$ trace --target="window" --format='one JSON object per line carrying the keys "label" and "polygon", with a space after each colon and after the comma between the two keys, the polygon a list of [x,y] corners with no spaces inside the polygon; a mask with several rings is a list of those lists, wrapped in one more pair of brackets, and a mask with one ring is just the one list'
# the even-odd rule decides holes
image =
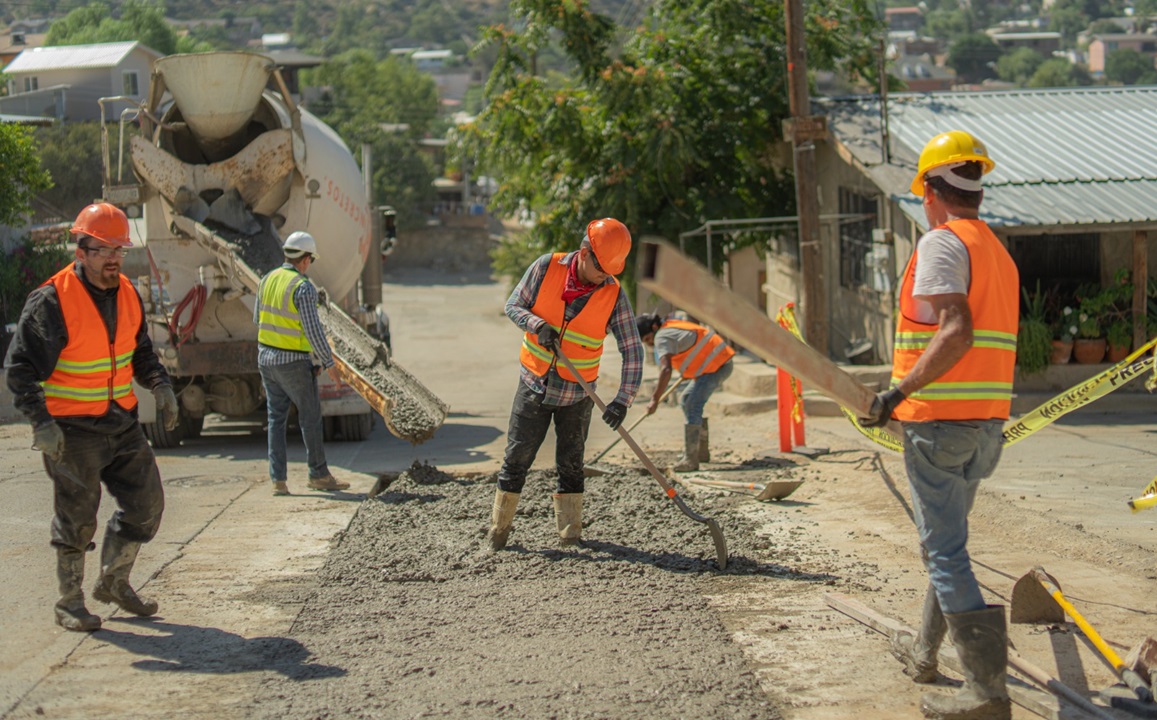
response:
{"label": "window", "polygon": [[878,210],[876,197],[859,194],[842,186],[839,190],[839,214],[844,215],[858,215],[863,217],[840,221],[838,227],[840,243],[840,278],[841,286],[851,289],[870,284],[866,259],[872,249],[872,230],[876,227]]}
{"label": "window", "polygon": [[1076,233],[1072,234],[1050,234],[1030,236],[1011,236],[1008,241],[1009,251],[1019,270],[1021,286],[1027,288],[1032,292],[1039,279],[1042,289],[1057,287],[1064,294],[1070,293],[1084,283],[1100,283],[1100,235],[1096,233]]}
{"label": "window", "polygon": [[134,71],[130,71],[122,73],[123,85],[123,95],[135,97],[139,96],[138,79],[138,74]]}
{"label": "window", "polygon": [[30,92],[38,90],[38,77],[24,77],[24,92]]}

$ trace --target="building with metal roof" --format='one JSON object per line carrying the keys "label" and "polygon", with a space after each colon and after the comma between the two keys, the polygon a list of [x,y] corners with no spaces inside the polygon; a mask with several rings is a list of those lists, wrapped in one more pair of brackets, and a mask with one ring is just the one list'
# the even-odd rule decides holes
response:
{"label": "building with metal roof", "polygon": [[[814,108],[828,119],[828,138],[817,143],[816,157],[820,215],[867,215],[872,220],[829,228],[822,237],[826,286],[831,314],[833,355],[854,339],[871,339],[882,361],[890,355],[897,280],[920,235],[928,229],[921,200],[909,191],[921,149],[933,136],[951,129],[965,130],[982,139],[997,167],[984,177],[985,197],[980,214],[1007,246],[1019,266],[1023,287],[1057,288],[1065,293],[1087,283],[1107,285],[1121,268],[1135,277],[1150,277],[1157,260],[1147,238],[1157,227],[1157,86],[1073,88],[891,95],[885,108],[876,96],[817,100]],[[768,277],[783,278],[795,259],[789,251],[769,265]]]}

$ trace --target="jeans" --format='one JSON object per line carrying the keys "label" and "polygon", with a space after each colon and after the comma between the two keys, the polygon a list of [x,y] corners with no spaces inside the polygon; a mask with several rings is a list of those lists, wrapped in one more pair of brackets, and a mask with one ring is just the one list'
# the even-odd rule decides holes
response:
{"label": "jeans", "polygon": [[986,605],[972,570],[967,548],[968,530],[967,517],[973,506],[980,481],[993,473],[1001,457],[1003,420],[981,421],[936,421],[904,424],[904,454],[921,546],[930,580],[944,613],[952,614],[984,609]]}
{"label": "jeans", "polygon": [[514,493],[521,493],[528,473],[553,419],[556,435],[556,461],[558,476],[557,493],[584,493],[584,463],[585,443],[594,402],[588,396],[576,403],[565,406],[547,406],[542,404],[543,395],[536,393],[520,381],[513,403],[508,432],[508,441],[503,464],[498,476],[498,485],[501,490]]}
{"label": "jeans", "polygon": [[679,403],[684,413],[687,425],[701,425],[703,420],[703,410],[710,397],[732,373],[733,363],[729,360],[715,372],[702,375],[694,379],[680,394]]}
{"label": "jeans", "polygon": [[286,433],[288,417],[291,403],[297,407],[299,424],[305,446],[310,478],[320,478],[329,475],[324,448],[321,409],[317,381],[311,361],[307,359],[282,365],[258,366],[267,398],[269,471],[272,482],[287,481],[287,454]]}

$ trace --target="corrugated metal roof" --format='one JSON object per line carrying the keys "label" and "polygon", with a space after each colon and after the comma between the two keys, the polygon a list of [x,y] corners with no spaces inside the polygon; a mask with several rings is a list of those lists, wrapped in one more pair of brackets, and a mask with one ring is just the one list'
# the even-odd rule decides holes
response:
{"label": "corrugated metal roof", "polygon": [[115,67],[136,47],[140,46],[158,57],[161,55],[134,41],[124,42],[31,48],[22,52],[4,69],[6,73],[31,72],[62,69]]}
{"label": "corrugated metal roof", "polygon": [[888,107],[891,157],[887,167],[882,164],[879,107],[877,98],[836,100],[819,103],[829,114],[833,135],[912,218],[923,224],[919,201],[898,178],[913,176],[919,151],[930,137],[949,129],[963,129],[983,139],[997,167],[985,177],[986,195],[984,209],[992,224],[1005,227],[1157,222],[1157,86],[1023,90],[963,93],[901,94],[890,97]]}

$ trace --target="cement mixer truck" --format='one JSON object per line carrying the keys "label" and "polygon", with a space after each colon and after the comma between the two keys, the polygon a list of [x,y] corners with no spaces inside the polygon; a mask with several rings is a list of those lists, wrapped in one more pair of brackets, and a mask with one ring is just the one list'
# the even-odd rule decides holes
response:
{"label": "cement mixer truck", "polygon": [[[257,339],[253,310],[259,278],[282,263],[282,240],[298,229],[312,233],[319,245],[319,260],[309,274],[327,298],[319,310],[344,383],[321,382],[326,439],[362,440],[370,433],[372,410],[382,417],[392,434],[416,443],[427,439],[444,420],[448,407],[391,358],[387,344],[371,330],[381,323],[371,286],[357,290],[365,263],[381,263],[380,249],[371,245],[372,216],[360,170],[340,136],[314,116],[296,106],[272,60],[256,53],[222,52],[164,57],[156,62],[146,100],[122,110],[115,154],[104,122],[104,199],[125,209],[130,217],[143,217],[143,231],[133,238],[147,257],[147,272],[136,280],[144,301],[152,340],[173,381],[180,401],[181,421],[173,432],[156,421],[150,393],[138,393],[145,432],[155,447],[170,447],[201,431],[206,413],[243,418],[260,410],[265,398],[256,365]],[[124,105],[126,98],[101,98],[102,111]]]}

